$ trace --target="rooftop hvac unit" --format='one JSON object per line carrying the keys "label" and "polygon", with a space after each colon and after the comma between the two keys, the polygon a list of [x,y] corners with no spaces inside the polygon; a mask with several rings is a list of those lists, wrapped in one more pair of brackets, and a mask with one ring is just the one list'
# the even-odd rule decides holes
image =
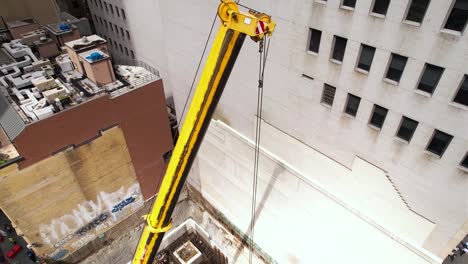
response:
{"label": "rooftop hvac unit", "polygon": [[54,69],[51,67],[53,66],[47,65],[43,66],[40,68],[45,72],[46,76],[53,76],[54,74]]}
{"label": "rooftop hvac unit", "polygon": [[31,82],[38,90],[43,91],[51,89],[57,86],[54,79],[52,78],[48,78],[42,77],[40,78],[39,78],[31,80]]}
{"label": "rooftop hvac unit", "polygon": [[72,63],[67,55],[62,55],[58,57],[57,56],[56,61],[57,63],[61,69],[62,72],[64,73],[72,71],[74,68]]}

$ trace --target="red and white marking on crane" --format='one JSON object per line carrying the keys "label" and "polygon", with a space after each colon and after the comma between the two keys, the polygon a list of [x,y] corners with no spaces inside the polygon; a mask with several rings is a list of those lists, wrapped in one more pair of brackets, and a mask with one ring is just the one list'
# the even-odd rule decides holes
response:
{"label": "red and white marking on crane", "polygon": [[257,35],[262,34],[266,32],[266,23],[260,20],[259,22],[258,20],[256,31],[255,31]]}

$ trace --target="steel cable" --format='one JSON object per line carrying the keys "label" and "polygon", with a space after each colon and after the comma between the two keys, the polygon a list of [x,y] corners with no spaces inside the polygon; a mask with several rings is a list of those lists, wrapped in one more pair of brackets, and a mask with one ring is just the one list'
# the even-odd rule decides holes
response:
{"label": "steel cable", "polygon": [[211,37],[216,20],[216,19],[218,15],[216,11],[214,16],[210,31],[204,46],[204,48],[197,67],[196,72],[192,81],[189,92],[187,95],[182,112],[179,119],[178,124],[180,124],[182,120],[185,113],[186,108],[196,80],[199,70],[209,42],[210,37]]}
{"label": "steel cable", "polygon": [[[254,153],[255,151],[254,160],[254,171],[252,189],[251,219],[250,228],[250,240],[249,263],[253,262],[254,241],[255,226],[257,214],[256,211],[257,196],[258,176],[258,172],[260,153],[261,129],[262,116],[263,102],[263,90],[265,67],[266,64],[270,41],[265,34],[264,39],[258,44],[260,45],[259,50],[260,55],[259,58],[259,75],[257,97],[256,123],[255,140]],[[265,48],[264,44],[266,44],[266,48]]]}

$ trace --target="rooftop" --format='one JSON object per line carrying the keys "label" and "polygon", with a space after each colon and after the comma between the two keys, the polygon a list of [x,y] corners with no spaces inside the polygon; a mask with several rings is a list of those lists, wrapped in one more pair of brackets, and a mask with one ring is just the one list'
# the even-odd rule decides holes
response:
{"label": "rooftop", "polygon": [[92,47],[102,43],[107,43],[107,41],[97,35],[92,35],[90,36],[86,36],[79,39],[75,40],[65,43],[65,45],[74,50],[77,51],[85,49],[89,47]]}
{"label": "rooftop", "polygon": [[[116,80],[101,87],[75,69],[67,54],[59,55],[54,66],[49,60],[41,60],[35,57],[27,46],[16,45],[17,49],[0,49],[0,60],[2,64],[0,68],[0,93],[11,106],[21,119],[23,124],[27,124],[47,118],[64,110],[106,94],[111,97],[116,97],[159,79],[159,77],[142,67],[117,65],[115,69]],[[78,54],[90,63],[94,63],[110,57],[104,52],[95,48]],[[72,41],[71,47],[82,44],[83,39]],[[101,37],[91,37],[90,41],[101,41]],[[10,52],[15,52],[13,56]]]}
{"label": "rooftop", "polygon": [[13,28],[25,26],[31,24],[35,24],[36,22],[31,18],[27,18],[25,19],[12,21],[6,22],[8,28]]}
{"label": "rooftop", "polygon": [[76,26],[68,22],[59,22],[57,23],[49,24],[45,26],[49,31],[56,35],[66,34],[67,33],[71,32],[77,28]]}

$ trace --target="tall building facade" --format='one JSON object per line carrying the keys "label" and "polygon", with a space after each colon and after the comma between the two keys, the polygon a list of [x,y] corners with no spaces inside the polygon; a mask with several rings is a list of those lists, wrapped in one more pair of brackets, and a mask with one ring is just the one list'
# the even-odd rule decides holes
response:
{"label": "tall building facade", "polygon": [[122,62],[130,61],[135,59],[135,52],[132,46],[131,37],[127,20],[126,11],[122,7],[121,1],[108,1],[96,0],[87,2],[91,12],[91,17],[93,20],[97,33],[108,41],[114,60]]}
{"label": "tall building facade", "polygon": [[[379,259],[378,263],[440,263],[468,234],[468,132],[468,70],[464,61],[468,54],[468,40],[465,30],[468,14],[466,1],[384,0],[315,0],[275,1],[240,1],[244,5],[272,15],[278,26],[271,40],[265,77],[263,108],[262,148],[259,198],[260,211],[255,239],[260,247],[281,263],[309,263],[312,259],[320,263],[338,263],[348,262],[376,263],[375,258],[392,255],[386,259]],[[246,42],[236,64],[189,180],[203,196],[242,230],[249,231],[251,187],[258,65],[258,46],[252,42]],[[101,29],[130,42],[136,54],[160,71],[165,84],[174,96],[177,113],[181,113],[218,5],[217,1],[167,1],[145,0],[136,5],[130,1],[91,0],[91,5],[98,8],[103,20]],[[111,5],[123,9],[131,40],[125,38],[127,27],[113,21],[108,32],[105,24],[117,15],[111,13]],[[271,239],[272,232],[293,244],[287,247]],[[343,244],[342,260],[332,247],[333,243]],[[311,240],[309,248],[298,242],[305,239]],[[310,257],[311,247],[320,253]]]}

